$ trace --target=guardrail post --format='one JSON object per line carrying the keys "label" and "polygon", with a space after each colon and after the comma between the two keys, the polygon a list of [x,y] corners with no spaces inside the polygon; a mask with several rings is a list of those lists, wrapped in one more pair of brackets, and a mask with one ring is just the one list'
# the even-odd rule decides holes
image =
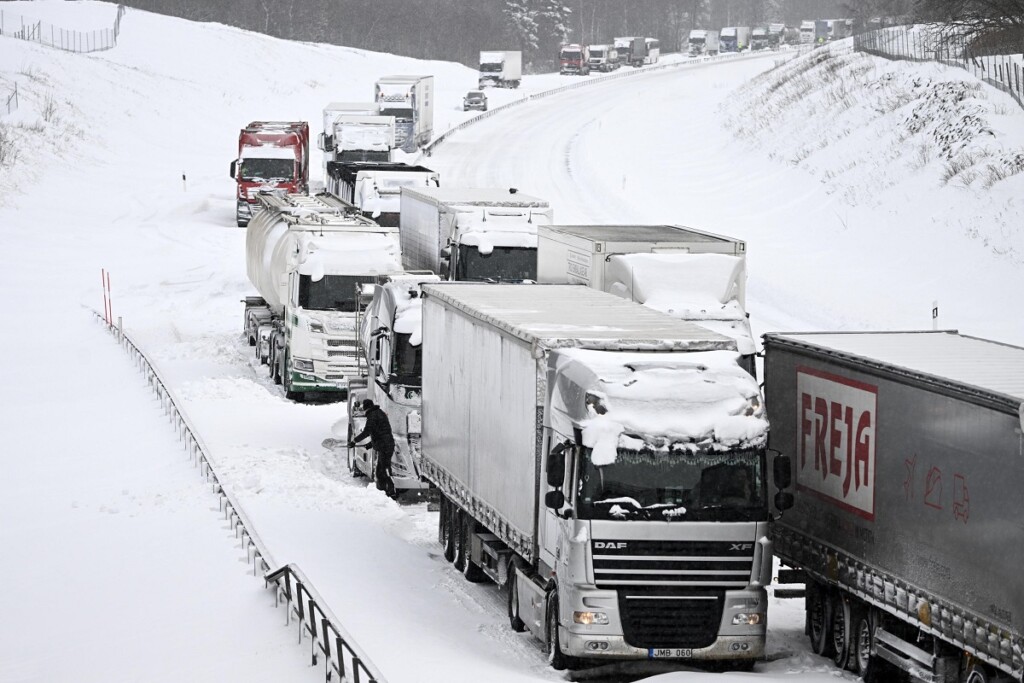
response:
{"label": "guardrail post", "polygon": [[358,656],[353,654],[352,659],[352,663],[353,683],[360,683],[360,668],[361,662]]}

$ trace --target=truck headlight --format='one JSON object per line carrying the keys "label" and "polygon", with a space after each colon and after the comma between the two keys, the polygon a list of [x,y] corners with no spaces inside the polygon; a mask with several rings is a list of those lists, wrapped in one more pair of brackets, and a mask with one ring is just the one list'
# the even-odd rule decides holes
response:
{"label": "truck headlight", "polygon": [[746,625],[755,626],[764,623],[764,613],[738,613],[732,617],[732,625]]}
{"label": "truck headlight", "polygon": [[577,611],[573,613],[573,619],[575,623],[589,625],[593,624],[602,625],[607,625],[609,621],[607,614],[601,612]]}
{"label": "truck headlight", "polygon": [[318,333],[322,334],[325,333],[325,329],[324,325],[321,321],[314,319],[308,319],[307,324],[308,330],[313,333]]}
{"label": "truck headlight", "polygon": [[293,370],[308,372],[314,372],[314,364],[312,360],[293,358],[291,360]]}

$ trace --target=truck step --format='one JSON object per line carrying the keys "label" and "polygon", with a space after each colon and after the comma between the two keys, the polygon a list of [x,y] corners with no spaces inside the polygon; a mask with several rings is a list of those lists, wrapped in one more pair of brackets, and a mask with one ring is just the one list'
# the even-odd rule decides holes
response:
{"label": "truck step", "polygon": [[804,584],[806,581],[806,575],[802,570],[786,569],[780,569],[777,576],[777,583],[785,585],[790,584]]}
{"label": "truck step", "polygon": [[774,597],[783,599],[800,598],[804,598],[806,593],[805,588],[776,588],[773,592]]}

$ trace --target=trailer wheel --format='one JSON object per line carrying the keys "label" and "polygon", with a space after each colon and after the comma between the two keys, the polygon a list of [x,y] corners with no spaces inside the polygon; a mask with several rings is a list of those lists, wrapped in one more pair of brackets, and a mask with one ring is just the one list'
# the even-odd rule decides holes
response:
{"label": "trailer wheel", "polygon": [[547,623],[546,636],[546,652],[549,664],[555,671],[561,671],[569,668],[570,658],[565,655],[561,651],[558,632],[559,622],[559,605],[555,588],[548,601],[546,619]]}
{"label": "trailer wheel", "polygon": [[849,599],[845,596],[836,594],[832,600],[831,618],[832,646],[833,651],[832,660],[840,669],[848,668],[853,644],[852,629],[851,607]]}
{"label": "trailer wheel", "polygon": [[812,650],[816,655],[827,657],[831,655],[830,620],[829,601],[826,591],[819,584],[809,582],[807,586],[806,599],[806,609],[808,625],[808,631]]}
{"label": "trailer wheel", "polygon": [[850,659],[856,670],[864,681],[870,681],[873,676],[872,667],[871,648],[873,640],[874,628],[870,610],[861,606],[854,610],[852,623],[854,624],[853,641],[854,650]]}
{"label": "trailer wheel", "polygon": [[522,632],[526,630],[526,626],[520,616],[517,586],[518,579],[516,573],[516,564],[514,559],[510,557],[507,567],[507,571],[508,579],[506,583],[507,595],[507,604],[509,620],[511,629],[516,632]]}
{"label": "trailer wheel", "polygon": [[482,582],[486,577],[481,568],[472,561],[471,556],[471,537],[475,523],[474,519],[469,515],[464,513],[460,515],[461,523],[458,528],[461,536],[460,551],[458,558],[457,567],[463,574],[467,581],[474,583]]}

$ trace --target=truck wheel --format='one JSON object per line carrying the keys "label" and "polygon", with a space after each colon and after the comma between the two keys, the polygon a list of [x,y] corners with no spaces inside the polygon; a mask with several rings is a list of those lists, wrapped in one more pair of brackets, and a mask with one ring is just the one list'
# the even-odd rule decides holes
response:
{"label": "truck wheel", "polygon": [[973,662],[969,668],[964,679],[964,683],[990,683],[994,680],[990,675],[984,665],[978,662]]}
{"label": "truck wheel", "polygon": [[558,618],[559,608],[557,595],[553,595],[548,599],[546,639],[546,652],[549,664],[555,671],[561,671],[569,668],[570,658],[562,653],[559,640],[559,622]]}
{"label": "truck wheel", "polygon": [[526,630],[526,626],[520,616],[517,587],[518,579],[516,573],[516,565],[514,560],[510,558],[508,562],[508,579],[506,584],[507,594],[507,604],[509,620],[511,629],[516,632],[522,632]]}
{"label": "truck wheel", "polygon": [[832,616],[831,623],[833,656],[832,660],[837,667],[844,669],[848,667],[852,649],[852,622],[850,600],[845,596],[837,595],[831,600],[832,604],[831,612]]}
{"label": "truck wheel", "polygon": [[827,657],[831,655],[830,621],[829,602],[826,591],[819,585],[815,583],[808,583],[807,587],[806,598],[807,629],[812,650],[816,655]]}
{"label": "truck wheel", "polygon": [[452,514],[452,506],[446,497],[442,496],[440,500],[439,531],[439,540],[442,546],[445,560],[451,563],[455,557],[455,545],[453,537],[451,520]]}
{"label": "truck wheel", "polygon": [[872,616],[869,609],[861,607],[855,611],[853,620],[854,626],[853,641],[854,651],[851,660],[855,665],[857,671],[865,682],[873,680],[871,649],[874,629]]}
{"label": "truck wheel", "polygon": [[461,550],[460,561],[457,568],[462,572],[467,581],[474,583],[482,582],[486,577],[481,568],[472,561],[471,554],[471,538],[475,522],[470,515],[463,513],[461,516],[462,523],[459,528],[461,532]]}

